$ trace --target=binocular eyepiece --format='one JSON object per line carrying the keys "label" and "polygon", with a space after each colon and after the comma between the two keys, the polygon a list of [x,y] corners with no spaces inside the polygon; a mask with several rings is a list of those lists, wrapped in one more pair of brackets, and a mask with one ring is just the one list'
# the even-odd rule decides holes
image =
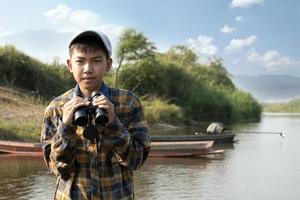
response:
{"label": "binocular eyepiece", "polygon": [[[101,92],[97,91],[94,91],[91,96],[92,97],[88,97],[88,101],[90,102],[88,106],[82,106],[78,108],[75,112],[74,117],[74,123],[79,126],[85,126],[92,123],[93,118],[95,120],[95,124],[102,126],[104,126],[108,121],[108,115],[106,110],[102,108],[97,107],[92,105],[92,101],[97,97],[101,95]],[[74,95],[81,96],[77,94],[76,94]]]}

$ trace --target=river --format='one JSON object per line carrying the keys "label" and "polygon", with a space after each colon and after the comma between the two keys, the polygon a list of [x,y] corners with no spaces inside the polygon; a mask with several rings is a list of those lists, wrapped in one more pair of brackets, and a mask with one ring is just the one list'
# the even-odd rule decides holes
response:
{"label": "river", "polygon": [[[231,128],[232,130],[247,131],[263,131],[272,132],[285,131],[286,137],[282,138],[279,134],[261,134],[241,133],[236,135],[237,142],[232,145],[218,146],[216,148],[226,149],[224,155],[215,156],[211,156],[207,158],[149,158],[141,170],[135,172],[135,187],[136,199],[154,200],[159,199],[224,200],[298,200],[300,197],[299,183],[300,185],[300,153],[299,149],[300,137],[300,115],[288,114],[272,114],[264,113],[260,122],[256,123],[235,124]],[[0,200],[9,199],[34,199],[38,200],[45,199],[51,199],[55,186],[55,177],[47,172],[42,158],[13,156],[9,155],[0,155]],[[196,129],[190,131],[198,131]]]}

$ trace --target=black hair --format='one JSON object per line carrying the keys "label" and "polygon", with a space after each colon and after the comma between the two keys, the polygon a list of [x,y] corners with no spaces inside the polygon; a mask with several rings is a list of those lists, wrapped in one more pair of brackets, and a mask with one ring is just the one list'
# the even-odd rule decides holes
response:
{"label": "black hair", "polygon": [[81,37],[73,41],[69,48],[69,54],[71,57],[74,50],[74,49],[78,49],[80,51],[87,53],[94,52],[98,50],[102,50],[105,52],[107,60],[109,57],[108,52],[102,40],[94,36],[83,36],[85,37]]}

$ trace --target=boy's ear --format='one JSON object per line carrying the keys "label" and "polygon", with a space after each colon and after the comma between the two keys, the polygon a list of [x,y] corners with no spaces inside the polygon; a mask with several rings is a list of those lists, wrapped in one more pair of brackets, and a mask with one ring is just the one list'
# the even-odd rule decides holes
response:
{"label": "boy's ear", "polygon": [[113,61],[112,58],[108,58],[110,59],[107,59],[107,63],[106,72],[109,72],[112,66]]}
{"label": "boy's ear", "polygon": [[67,65],[68,69],[72,74],[72,68],[71,59],[67,59]]}

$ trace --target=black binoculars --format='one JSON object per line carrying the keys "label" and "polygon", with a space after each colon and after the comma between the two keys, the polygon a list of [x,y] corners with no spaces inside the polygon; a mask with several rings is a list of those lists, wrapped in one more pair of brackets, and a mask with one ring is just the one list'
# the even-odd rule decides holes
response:
{"label": "black binoculars", "polygon": [[106,110],[102,108],[97,107],[92,105],[92,101],[97,97],[101,95],[101,92],[97,91],[94,91],[91,96],[92,97],[88,97],[88,101],[90,102],[88,106],[82,106],[80,107],[75,111],[74,118],[75,125],[81,126],[85,126],[92,123],[94,119],[95,124],[102,126],[104,126],[108,121],[108,115]]}
{"label": "black binoculars", "polygon": [[[74,114],[74,124],[80,126],[84,127],[83,136],[88,139],[91,140],[99,138],[99,134],[96,125],[103,126],[108,122],[108,115],[106,110],[92,105],[92,101],[97,97],[101,95],[101,91],[94,91],[90,97],[88,97],[89,105],[87,106],[82,106],[78,108],[77,109]],[[82,96],[79,89],[77,87],[74,92],[74,96],[78,96],[82,97]]]}

